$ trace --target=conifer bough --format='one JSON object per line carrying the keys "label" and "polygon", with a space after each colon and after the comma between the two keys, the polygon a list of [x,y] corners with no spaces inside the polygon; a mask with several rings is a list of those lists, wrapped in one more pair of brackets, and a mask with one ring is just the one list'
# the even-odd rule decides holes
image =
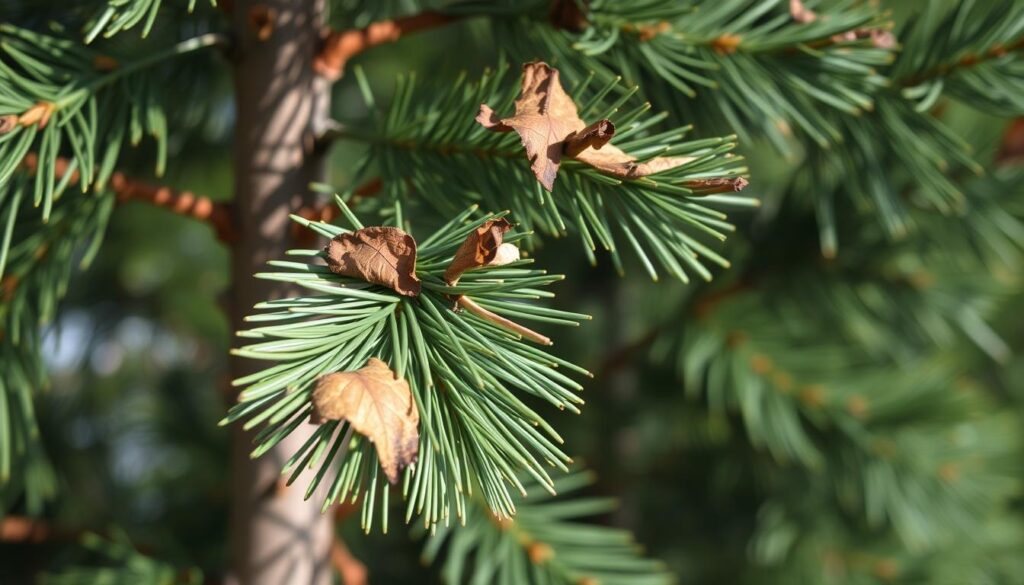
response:
{"label": "conifer bough", "polygon": [[[604,427],[593,443],[642,473],[667,477],[671,495],[643,486],[657,508],[631,507],[671,525],[659,542],[693,581],[709,574],[761,583],[915,581],[1019,583],[1020,517],[1020,450],[1017,345],[998,321],[1018,292],[1024,233],[1019,146],[1011,131],[995,157],[1002,167],[985,174],[990,153],[958,125],[966,109],[1004,117],[1024,116],[1024,7],[1010,0],[927,2],[897,19],[874,3],[843,0],[563,0],[421,2],[404,0],[104,0],[54,15],[37,2],[14,2],[0,34],[0,510],[40,516],[62,491],[65,469],[51,465],[37,412],[48,404],[41,326],[53,318],[76,269],[93,261],[118,201],[143,200],[211,225],[232,256],[231,322],[243,344],[232,352],[233,485],[230,584],[328,583],[330,557],[347,580],[367,577],[333,530],[332,521],[356,505],[365,531],[411,523],[447,582],[588,585],[667,583],[666,566],[644,557],[628,533],[577,518],[611,512],[609,500],[578,495],[594,478],[578,467],[550,415],[581,412],[584,369],[552,348],[556,326],[576,327],[590,316],[547,306],[561,278],[533,265],[538,254],[609,262],[626,278],[611,297],[635,295],[622,322],[588,335],[608,346],[593,404],[614,410],[616,425],[633,425],[616,395],[630,394],[629,362],[641,363],[630,405],[672,397],[671,408],[647,408],[639,423],[655,440]],[[399,76],[389,101],[353,59],[380,45],[443,26],[471,46],[493,67],[419,82],[415,73]],[[202,583],[202,574],[149,558],[116,531],[82,538],[100,566],[67,567],[47,575],[46,582]],[[224,151],[223,119],[234,120],[235,199],[229,203],[152,182],[174,160],[209,143]],[[758,207],[745,193],[748,154],[758,158],[771,206],[730,248],[721,245],[736,228],[726,212]],[[0,538],[35,543],[71,532],[18,516],[0,523]],[[635,265],[649,276],[724,281],[691,288],[663,307],[664,290],[634,279]],[[332,82],[357,85],[369,114],[329,107]],[[336,139],[365,154],[343,164],[329,186],[325,157]],[[224,116],[216,82],[228,66],[236,83],[235,116]],[[723,513],[695,496],[710,494],[743,511]]]}

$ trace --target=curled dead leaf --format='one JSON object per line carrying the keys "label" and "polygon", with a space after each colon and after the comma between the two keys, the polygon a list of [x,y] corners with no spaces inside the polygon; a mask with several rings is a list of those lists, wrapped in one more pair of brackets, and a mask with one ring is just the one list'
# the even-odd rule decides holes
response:
{"label": "curled dead leaf", "polygon": [[18,125],[18,116],[13,114],[0,116],[0,135],[5,134],[15,129]]}
{"label": "curled dead leaf", "polygon": [[416,243],[412,236],[395,227],[368,227],[336,236],[326,247],[327,263],[331,271],[338,274],[362,279],[372,283],[388,287],[405,296],[418,296],[422,286],[416,275]]}
{"label": "curled dead leaf", "polygon": [[397,377],[387,364],[376,358],[370,358],[364,367],[356,371],[327,374],[319,379],[312,395],[313,407],[312,422],[320,424],[326,420],[347,420],[353,429],[373,442],[382,468],[390,483],[395,484],[398,480],[400,471],[417,460],[419,441],[419,414],[407,380]]}
{"label": "curled dead leaf", "polygon": [[608,120],[600,120],[588,126],[579,116],[576,104],[565,92],[561,85],[558,70],[538,61],[524,64],[520,93],[515,103],[515,116],[501,119],[486,103],[481,105],[476,120],[486,129],[497,132],[515,131],[520,137],[535,176],[547,190],[551,191],[563,156],[574,158],[607,174],[621,178],[637,178],[670,169],[694,159],[686,157],[657,158],[642,163],[609,143],[615,132],[615,126]]}
{"label": "curled dead leaf", "polygon": [[491,266],[499,266],[520,260],[520,250],[516,245],[509,243],[502,243],[498,248],[493,258],[490,262],[486,263]]}
{"label": "curled dead leaf", "polygon": [[[457,283],[461,275],[467,270],[489,264],[494,260],[503,246],[503,236],[511,228],[511,224],[503,218],[489,220],[468,234],[462,245],[458,248],[452,261],[444,273],[444,279],[448,284],[453,285]],[[503,258],[507,258],[512,253],[506,247]],[[514,252],[518,260],[518,247]]]}
{"label": "curled dead leaf", "polygon": [[575,132],[566,138],[565,150],[565,154],[573,157],[577,156],[588,148],[600,149],[611,140],[615,132],[615,127],[613,123],[608,120],[601,120],[588,126],[579,132]]}

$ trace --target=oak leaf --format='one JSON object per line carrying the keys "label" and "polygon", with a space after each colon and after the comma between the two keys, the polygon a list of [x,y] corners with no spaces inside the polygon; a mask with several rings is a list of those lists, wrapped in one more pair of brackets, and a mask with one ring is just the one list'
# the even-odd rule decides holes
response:
{"label": "oak leaf", "polygon": [[621,178],[634,179],[666,170],[693,160],[687,157],[657,158],[642,163],[609,143],[615,132],[614,124],[607,120],[601,120],[588,126],[579,116],[577,106],[560,85],[559,71],[540,61],[524,64],[520,93],[515,103],[515,116],[501,119],[487,104],[481,104],[476,120],[486,129],[497,132],[515,131],[520,137],[535,176],[547,190],[551,191],[563,157],[574,158],[607,174]]}
{"label": "oak leaf", "polygon": [[358,278],[390,288],[405,296],[418,296],[422,286],[416,275],[416,243],[412,236],[395,227],[366,227],[353,232],[337,235],[325,248],[328,266],[333,273]]}
{"label": "oak leaf", "polygon": [[[511,228],[511,224],[503,218],[489,220],[468,234],[465,240],[456,252],[452,261],[444,273],[444,279],[450,285],[456,284],[461,276],[466,270],[491,264],[497,258],[502,265],[518,258],[518,248],[511,244],[503,244],[503,236]],[[515,259],[509,259],[512,253],[508,246],[515,248]],[[500,252],[501,258],[498,258]]]}
{"label": "oak leaf", "polygon": [[376,358],[370,358],[364,367],[355,371],[327,374],[319,379],[312,395],[313,407],[312,421],[319,424],[326,420],[347,420],[351,427],[374,443],[380,464],[390,483],[395,484],[398,480],[400,471],[417,460],[419,441],[419,413],[407,381],[397,377],[387,364]]}

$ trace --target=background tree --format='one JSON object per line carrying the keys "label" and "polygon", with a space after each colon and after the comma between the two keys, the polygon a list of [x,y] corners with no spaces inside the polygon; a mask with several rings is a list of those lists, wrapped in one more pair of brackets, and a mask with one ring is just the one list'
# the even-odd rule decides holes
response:
{"label": "background tree", "polygon": [[659,583],[673,580],[706,583],[1017,583],[1024,579],[1021,503],[1021,182],[1024,8],[1011,0],[907,2],[704,0],[469,2],[311,0],[213,3],[107,0],[81,3],[7,2],[0,11],[0,496],[1,581],[130,582],[327,583],[337,574],[345,582]]}

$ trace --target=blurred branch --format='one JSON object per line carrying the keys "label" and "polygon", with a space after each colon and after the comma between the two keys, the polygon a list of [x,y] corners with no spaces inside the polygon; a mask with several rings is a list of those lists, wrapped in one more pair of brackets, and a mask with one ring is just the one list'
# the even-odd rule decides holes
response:
{"label": "blurred branch", "polygon": [[331,549],[330,554],[331,563],[333,567],[341,577],[344,585],[369,585],[368,571],[365,565],[351,554],[341,537],[335,536]]}
{"label": "blurred branch", "polygon": [[998,151],[996,155],[995,160],[998,165],[1011,165],[1024,163],[1024,118],[1019,118],[1011,122],[1004,134]]}
{"label": "blurred branch", "polygon": [[905,87],[911,87],[932,79],[945,76],[957,70],[970,68],[985,62],[1005,56],[1010,53],[1024,49],[1024,36],[1007,45],[996,45],[979,54],[969,53],[953,63],[946,63],[898,82]]}
{"label": "blurred branch", "polygon": [[[353,556],[341,538],[336,533],[330,552],[331,564],[341,577],[344,585],[369,585],[368,571],[365,565]],[[356,511],[357,507],[349,502],[336,505],[334,513],[335,523],[339,525]]]}
{"label": "blurred branch", "polygon": [[357,54],[375,46],[396,41],[408,34],[422,30],[426,30],[442,26],[459,20],[463,16],[449,15],[427,11],[419,14],[373,23],[364,28],[330,32],[324,40],[320,51],[314,61],[314,69],[321,75],[332,80],[340,78],[348,61]]}
{"label": "blurred branch", "polygon": [[[178,191],[165,186],[155,185],[131,178],[120,172],[116,172],[111,175],[110,188],[116,195],[119,202],[142,201],[209,224],[213,227],[219,240],[226,243],[232,241],[234,234],[228,204],[214,202],[206,196],[198,196],[189,191]],[[38,166],[38,156],[34,153],[29,153],[22,163],[30,173],[34,173]],[[68,172],[69,160],[58,157],[55,171],[57,178],[61,178]],[[78,171],[74,172],[69,184],[75,184],[79,181]]]}
{"label": "blurred branch", "polygon": [[66,540],[73,539],[74,535],[54,530],[47,521],[21,516],[8,516],[0,520],[0,543],[15,544],[36,544],[53,540]]}
{"label": "blurred branch", "polygon": [[[662,331],[670,324],[678,323],[677,319],[668,319],[660,322],[632,342],[616,348],[606,353],[595,370],[599,379],[631,364],[633,358],[639,353],[651,345]],[[704,318],[723,302],[754,287],[753,280],[742,278],[723,288],[711,290],[704,294],[699,296],[686,305],[692,307],[691,312],[698,319]]]}

